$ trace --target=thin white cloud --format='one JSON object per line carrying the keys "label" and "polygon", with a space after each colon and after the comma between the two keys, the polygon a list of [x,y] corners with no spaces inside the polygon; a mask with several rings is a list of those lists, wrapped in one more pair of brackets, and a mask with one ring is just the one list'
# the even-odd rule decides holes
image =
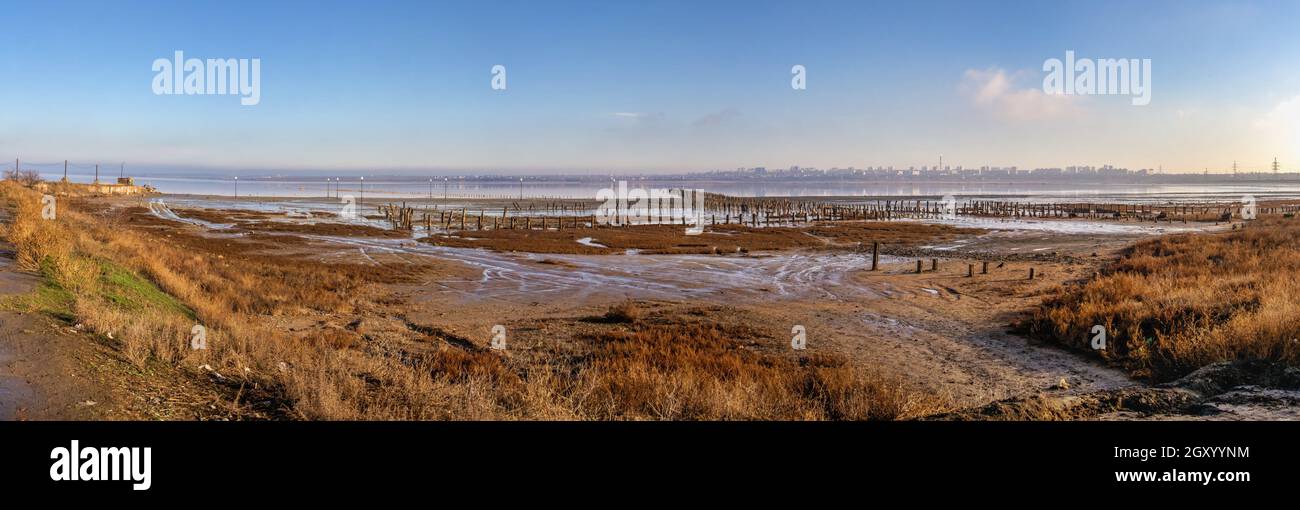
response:
{"label": "thin white cloud", "polygon": [[1012,75],[999,68],[968,69],[963,75],[959,90],[970,99],[973,105],[1006,119],[1021,121],[1029,121],[1058,118],[1072,116],[1081,112],[1073,96],[1047,94],[1039,87],[1024,87],[1016,85],[1020,75]]}

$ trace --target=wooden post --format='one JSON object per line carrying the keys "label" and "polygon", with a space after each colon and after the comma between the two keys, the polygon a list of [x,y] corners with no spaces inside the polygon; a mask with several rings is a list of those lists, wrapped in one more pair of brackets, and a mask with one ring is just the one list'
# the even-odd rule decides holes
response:
{"label": "wooden post", "polygon": [[879,242],[873,242],[872,259],[871,271],[876,271],[878,267],[879,253]]}
{"label": "wooden post", "polygon": [[968,264],[968,277],[973,277],[974,275],[974,265],[975,264],[972,263]]}
{"label": "wooden post", "polygon": [[982,265],[981,274],[988,274],[988,262],[983,260]]}
{"label": "wooden post", "polygon": [[1029,270],[1029,280],[1033,280],[1035,276],[1035,269],[1031,267]]}
{"label": "wooden post", "polygon": [[932,268],[931,266],[932,271],[937,271],[939,266],[938,267],[938,263],[937,259],[932,259]]}
{"label": "wooden post", "polygon": [[920,275],[923,271],[923,264],[922,260],[918,259],[916,262],[916,273]]}

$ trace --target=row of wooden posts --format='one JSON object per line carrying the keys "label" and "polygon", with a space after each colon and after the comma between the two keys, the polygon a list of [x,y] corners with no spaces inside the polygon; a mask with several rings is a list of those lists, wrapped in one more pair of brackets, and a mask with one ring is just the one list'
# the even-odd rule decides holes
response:
{"label": "row of wooden posts", "polygon": [[[1077,218],[1146,221],[1228,221],[1242,216],[1244,204],[1234,203],[1159,204],[1031,203],[974,200],[960,203],[925,200],[880,200],[856,203],[841,203],[799,199],[742,198],[708,195],[704,210],[696,216],[706,225],[742,225],[756,227],[785,226],[822,222],[912,219],[940,219],[948,216],[1010,218]],[[539,228],[592,228],[615,225],[640,224],[687,224],[687,219],[680,211],[654,207],[634,211],[620,210],[608,217],[594,213],[597,203],[581,200],[523,204],[515,203],[501,208],[499,214],[481,209],[473,213],[466,208],[408,207],[405,202],[378,205],[377,209],[394,228],[410,230],[419,224],[426,229],[441,228],[445,230]],[[1300,205],[1276,205],[1256,208],[1256,215],[1293,215],[1300,211]]]}
{"label": "row of wooden posts", "polygon": [[[960,216],[1018,218],[1076,218],[1151,221],[1227,221],[1235,217],[1240,218],[1247,204],[1240,202],[1165,204],[1048,202],[1037,203],[983,200],[954,201],[916,200],[875,200],[863,202],[844,203],[803,199],[779,199],[722,197],[714,200],[714,207],[725,214],[758,215],[764,224],[817,221],[917,219],[936,219],[951,215]],[[1300,211],[1300,203],[1256,208],[1256,215],[1293,215]]]}
{"label": "row of wooden posts", "polygon": [[[975,277],[975,263],[968,263],[967,277],[971,278]],[[923,261],[919,258],[916,262],[916,273],[921,274],[924,272]],[[982,261],[981,264],[980,274],[988,274],[989,261]],[[931,272],[939,271],[939,263],[938,259],[931,259]],[[1028,270],[1028,280],[1034,280],[1036,276],[1036,269],[1031,266]],[[875,270],[875,266],[873,263],[873,270]]]}
{"label": "row of wooden posts", "polygon": [[[871,271],[877,271],[879,267],[880,242],[872,242],[872,250]],[[916,259],[916,274],[924,274],[924,265],[922,259]],[[989,270],[989,261],[981,261],[980,274],[988,274]],[[968,263],[968,268],[967,277],[972,278],[975,276],[975,263]],[[939,259],[931,258],[931,272],[939,271]],[[1031,267],[1028,271],[1028,280],[1034,280],[1036,275],[1035,269]]]}
{"label": "row of wooden posts", "polygon": [[[539,228],[543,229],[592,228],[600,225],[595,214],[562,216],[509,215],[510,208],[503,208],[500,215],[490,215],[481,210],[472,215],[466,208],[454,209],[418,209],[401,204],[385,204],[378,207],[385,220],[390,222],[394,229],[411,230],[417,225],[422,225],[426,231],[438,228],[449,231],[454,230],[514,229],[519,228],[528,229]],[[415,220],[417,211],[421,213],[419,221]]]}
{"label": "row of wooden posts", "polygon": [[[398,228],[411,229],[415,209],[404,205],[386,204],[379,207],[384,216]],[[458,210],[433,211],[438,213],[438,225],[445,229],[449,229],[458,222],[460,230],[465,230],[468,216],[465,208]],[[500,217],[492,216],[493,228],[502,228],[502,224],[508,224],[508,228],[515,228],[515,218],[507,216],[508,209]],[[574,216],[570,217],[572,228],[580,228],[584,222],[588,228],[597,224],[594,214],[585,218]],[[871,272],[879,269],[880,242],[872,242]],[[481,211],[473,218],[476,229],[483,230],[485,214]],[[422,216],[426,229],[432,228],[433,216],[427,209]],[[564,229],[564,217],[558,217],[552,220],[557,228]],[[921,275],[924,271],[923,261],[919,258],[916,262],[916,273]],[[534,218],[530,216],[521,218],[524,228],[531,228],[531,222]],[[931,271],[936,271],[940,268],[938,258],[931,258]],[[980,274],[988,274],[988,262],[984,260],[981,264]],[[975,277],[974,264],[968,264],[968,277]],[[546,228],[547,216],[537,217],[542,228]],[[1030,267],[1028,279],[1033,280],[1035,276],[1035,269]]]}

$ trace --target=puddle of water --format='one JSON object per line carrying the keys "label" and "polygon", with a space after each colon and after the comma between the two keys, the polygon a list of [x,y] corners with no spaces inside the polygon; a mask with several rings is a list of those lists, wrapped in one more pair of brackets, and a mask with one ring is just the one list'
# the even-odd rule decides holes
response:
{"label": "puddle of water", "polygon": [[158,200],[148,202],[148,206],[150,213],[159,218],[168,220],[177,221],[200,226],[210,229],[217,230],[227,229],[233,227],[233,224],[219,224],[193,218],[189,218],[183,217],[172,211],[170,207],[163,202]]}

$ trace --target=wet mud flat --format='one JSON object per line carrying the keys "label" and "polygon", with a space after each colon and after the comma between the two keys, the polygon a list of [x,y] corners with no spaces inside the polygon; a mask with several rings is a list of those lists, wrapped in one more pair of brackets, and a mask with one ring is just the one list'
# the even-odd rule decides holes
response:
{"label": "wet mud flat", "polygon": [[1300,419],[1300,369],[1262,360],[1213,363],[1173,382],[1152,386],[1141,386],[1095,391],[1068,396],[1041,394],[1012,398],[957,412],[938,415],[928,418],[935,420],[1187,420],[1195,421],[1292,420]]}
{"label": "wet mud flat", "polygon": [[[334,263],[417,267],[433,261],[456,268],[422,275],[420,283],[398,285],[406,315],[478,343],[480,333],[507,316],[526,341],[548,342],[564,336],[553,322],[575,328],[602,308],[628,299],[677,305],[719,305],[778,339],[787,338],[793,326],[805,326],[817,348],[841,353],[864,365],[893,367],[924,386],[951,397],[964,412],[959,419],[988,419],[973,409],[1013,399],[1073,402],[1065,407],[1090,410],[1035,414],[1004,403],[989,414],[1012,419],[1181,419],[1211,415],[1182,412],[1193,404],[1215,405],[1224,410],[1222,416],[1271,416],[1250,414],[1270,407],[1248,388],[1186,397],[1181,389],[1151,388],[1085,356],[1026,340],[1004,331],[1018,311],[1034,306],[1054,284],[1091,275],[1108,256],[1137,240],[1170,233],[1168,226],[1126,225],[1120,230],[1104,223],[1069,220],[1069,225],[1053,230],[1046,220],[987,224],[883,249],[872,272],[872,254],[851,237],[828,243],[804,232],[814,243],[779,249],[698,254],[648,253],[601,238],[601,229],[585,230],[559,242],[573,245],[578,253],[537,253],[522,249],[473,247],[474,232],[441,234],[442,238],[463,238],[467,244],[431,242],[438,236],[405,235],[379,236],[290,228],[268,233],[208,219],[198,222],[178,208],[168,213],[150,210],[151,217],[216,236],[268,235],[284,238],[283,250]],[[329,220],[288,214],[271,221],[312,223]],[[1119,401],[1132,402],[1153,401],[1146,409],[1108,404]],[[743,236],[744,232],[718,230],[718,237]],[[1209,231],[1226,226],[1196,225],[1187,229]],[[612,250],[586,254],[585,249]],[[1026,278],[1032,267],[1038,278]]]}

